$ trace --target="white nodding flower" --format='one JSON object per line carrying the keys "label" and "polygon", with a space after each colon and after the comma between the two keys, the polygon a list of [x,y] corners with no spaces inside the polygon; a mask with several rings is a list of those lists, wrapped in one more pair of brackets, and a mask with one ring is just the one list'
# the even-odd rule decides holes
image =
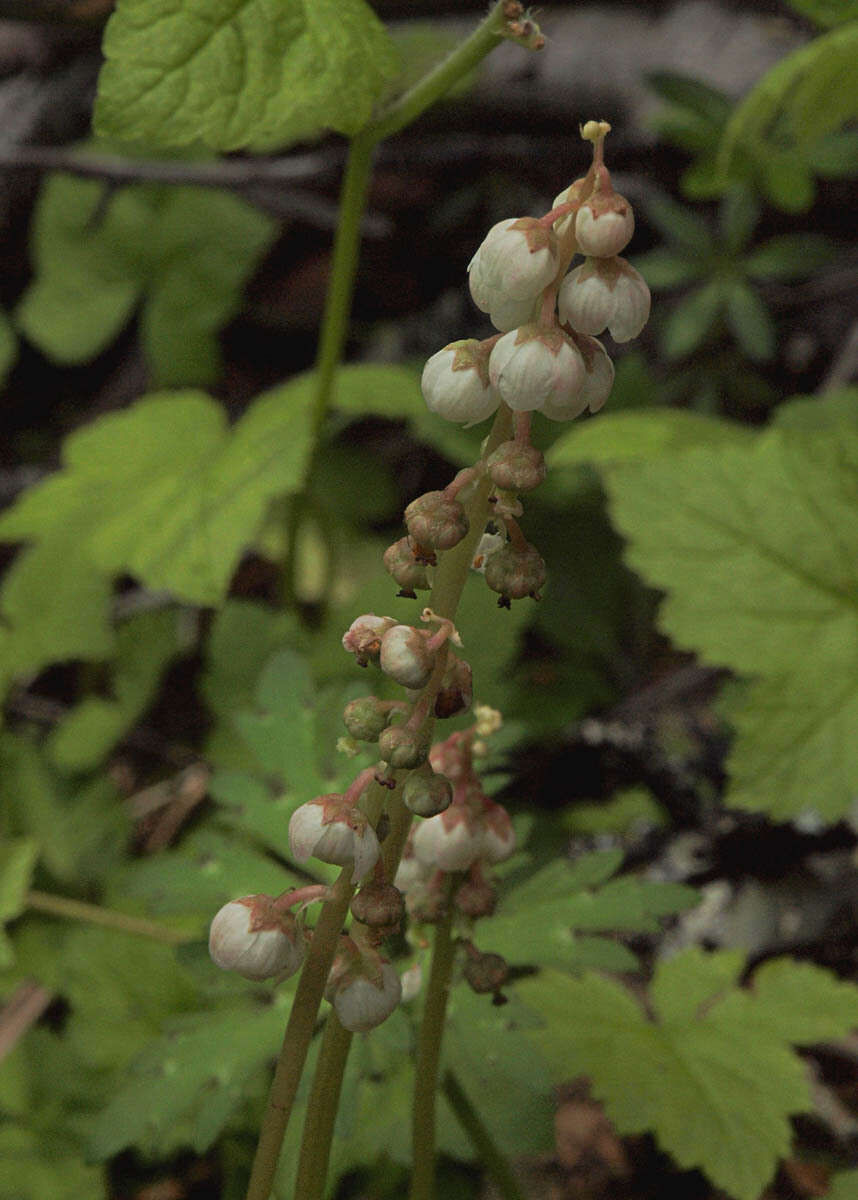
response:
{"label": "white nodding flower", "polygon": [[305,863],[311,856],[335,865],[346,865],[353,861],[352,882],[358,882],[372,870],[378,860],[380,849],[376,834],[363,813],[353,805],[343,805],[341,796],[333,794],[316,798],[297,808],[290,819],[288,833],[291,852],[298,863]]}
{"label": "white nodding flower", "polygon": [[574,419],[589,408],[590,412],[595,413],[603,407],[611,392],[614,380],[614,367],[612,361],[602,345],[597,339],[576,333],[575,339],[583,358],[585,366],[584,380],[580,391],[571,404],[566,405],[545,403],[540,411],[547,418],[556,421],[566,421]]}
{"label": "white nodding flower", "polygon": [[516,848],[516,836],[508,813],[502,805],[493,802],[482,814],[483,826],[483,849],[482,858],[491,864],[500,863],[510,857]]}
{"label": "white nodding flower", "polygon": [[404,625],[395,625],[386,632],[382,641],[379,662],[383,672],[402,686],[414,690],[424,687],[428,682],[435,667],[436,655],[427,647],[427,639],[423,631]]}
{"label": "white nodding flower", "polygon": [[491,381],[506,404],[515,411],[521,412],[541,409],[545,403],[564,406],[571,405],[579,393],[584,380],[584,361],[574,342],[556,326],[548,327],[531,324],[510,332],[501,337],[492,350],[489,367]]}
{"label": "white nodding flower", "polygon": [[434,817],[423,820],[416,829],[413,836],[413,848],[415,856],[425,866],[448,872],[465,870],[481,857],[483,846],[483,832],[464,807],[460,805],[453,805],[444,812]]}
{"label": "white nodding flower", "polygon": [[632,207],[626,199],[611,190],[606,194],[595,191],[581,207],[576,215],[575,232],[579,252],[588,256],[603,257],[612,257],[618,254],[627,246],[634,232],[635,225]]}
{"label": "white nodding flower", "polygon": [[538,306],[540,302],[538,296],[520,300],[502,296],[496,299],[491,306],[489,314],[492,325],[500,332],[507,332],[532,321],[537,313]]}
{"label": "white nodding flower", "polygon": [[553,231],[542,226],[537,219],[525,217],[504,220],[492,227],[469,264],[469,285],[473,299],[478,308],[488,313],[505,300],[534,302],[539,293],[552,281],[557,271],[556,238]]}
{"label": "white nodding flower", "polygon": [[270,896],[256,895],[229,902],[220,909],[211,922],[209,937],[209,953],[216,965],[225,970],[232,970],[249,979],[257,981],[280,975],[285,977],[298,971],[303,961],[305,948],[304,936],[292,914],[275,912]]}
{"label": "white nodding flower", "polygon": [[639,335],[649,317],[651,299],[649,290],[641,275],[622,258],[589,258],[563,280],[558,297],[560,320],[579,332],[590,335],[600,334],[607,328],[615,342],[626,342]]}
{"label": "white nodding flower", "polygon": [[483,421],[498,408],[500,400],[491,387],[488,375],[488,354],[477,339],[465,339],[451,343],[429,358],[423,370],[421,384],[423,395],[429,410],[445,419],[470,425]]}
{"label": "white nodding flower", "polygon": [[401,1001],[402,988],[398,972],[387,962],[381,962],[380,967],[380,980],[378,984],[363,974],[345,978],[333,995],[332,1004],[342,1025],[352,1033],[367,1032],[379,1025],[391,1015]]}

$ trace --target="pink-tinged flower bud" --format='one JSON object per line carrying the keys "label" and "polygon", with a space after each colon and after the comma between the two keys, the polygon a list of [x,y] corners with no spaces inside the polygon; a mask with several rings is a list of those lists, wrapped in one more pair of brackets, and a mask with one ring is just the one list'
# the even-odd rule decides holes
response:
{"label": "pink-tinged flower bud", "polygon": [[556,326],[548,328],[533,324],[523,326],[504,335],[494,346],[490,359],[490,377],[505,403],[516,412],[538,410],[547,402],[567,404],[580,392],[584,376],[583,360],[573,341]]}
{"label": "pink-tinged flower bud", "polygon": [[380,655],[380,665],[383,672],[404,687],[413,690],[422,688],[429,680],[435,665],[436,655],[427,645],[427,639],[423,632],[407,625],[395,625],[386,632],[382,641]]}
{"label": "pink-tinged flower bud", "polygon": [[427,879],[430,869],[420,862],[413,853],[413,846],[412,839],[410,835],[394,878],[394,886],[404,895],[417,885]]}
{"label": "pink-tinged flower bud", "polygon": [[402,973],[400,978],[402,989],[402,1003],[407,1003],[416,998],[422,989],[423,983],[423,973],[421,963],[416,961]]}
{"label": "pink-tinged flower bud", "polygon": [[492,865],[505,861],[512,855],[516,847],[516,837],[509,814],[503,806],[492,802],[482,815],[483,827],[483,858]]}
{"label": "pink-tinged flower bud", "polygon": [[576,332],[573,336],[581,354],[585,365],[584,383],[578,396],[573,404],[568,406],[545,404],[541,410],[543,416],[553,421],[568,421],[576,418],[589,407],[590,411],[595,413],[604,406],[612,390],[614,379],[614,366],[608,354],[598,340]]}
{"label": "pink-tinged flower bud", "polygon": [[469,956],[463,968],[464,978],[475,993],[480,994],[497,993],[508,978],[509,970],[508,965],[502,957],[496,954],[475,952],[473,957]]}
{"label": "pink-tinged flower bud", "polygon": [[472,672],[469,664],[462,659],[457,658],[452,660],[447,669],[435,700],[434,709],[435,716],[441,719],[449,718],[467,710],[471,705],[473,698]]}
{"label": "pink-tinged flower bud", "polygon": [[342,1025],[352,1033],[367,1032],[379,1025],[391,1015],[401,1001],[401,984],[398,974],[389,962],[381,962],[378,983],[364,974],[347,974],[334,992],[331,1002]]}
{"label": "pink-tinged flower bud", "polygon": [[449,808],[453,793],[452,785],[443,775],[437,774],[427,762],[408,776],[403,785],[402,798],[405,805],[412,812],[422,817],[433,817]]}
{"label": "pink-tinged flower bud", "polygon": [[430,747],[430,740],[427,733],[409,729],[404,726],[388,726],[379,737],[379,755],[393,769],[415,769],[427,761]]}
{"label": "pink-tinged flower bud", "polygon": [[354,654],[359,665],[366,666],[368,662],[378,660],[382,638],[385,632],[397,624],[394,618],[377,616],[371,613],[358,617],[351,625],[342,638],[343,648]]}
{"label": "pink-tinged flower bud", "polygon": [[488,460],[489,473],[494,484],[500,489],[517,493],[531,491],[540,485],[546,477],[546,465],[543,453],[530,444],[512,440],[502,443],[492,454]]}
{"label": "pink-tinged flower bud", "polygon": [[543,558],[535,548],[529,544],[523,549],[518,549],[510,542],[492,554],[487,560],[485,574],[487,584],[494,591],[499,593],[504,601],[520,599],[526,596],[538,598],[538,594],[546,579],[546,567]]}
{"label": "pink-tinged flower bud", "polygon": [[425,865],[447,872],[463,871],[469,868],[482,854],[482,831],[463,805],[453,805],[444,812],[422,822],[415,831],[413,842],[415,856]]}
{"label": "pink-tinged flower bud", "polygon": [[409,534],[419,546],[442,551],[452,548],[468,533],[469,524],[463,507],[457,500],[448,498],[443,491],[432,491],[419,496],[407,506],[404,515]]}
{"label": "pink-tinged flower bud", "polygon": [[405,913],[403,897],[397,887],[386,883],[370,882],[363,885],[353,898],[350,907],[355,919],[369,926],[390,929],[398,927]]}
{"label": "pink-tinged flower bud", "polygon": [[343,713],[343,721],[350,735],[360,741],[375,742],[381,733],[387,726],[393,710],[390,702],[384,702],[373,696],[364,696],[347,703]]}
{"label": "pink-tinged flower bud", "polygon": [[498,408],[500,400],[491,387],[488,375],[488,352],[483,343],[475,339],[467,339],[451,343],[428,359],[422,374],[421,387],[429,410],[445,419],[470,426],[487,418]]}
{"label": "pink-tinged flower bud", "polygon": [[542,226],[536,218],[524,218],[503,220],[492,227],[469,264],[469,286],[475,303],[483,312],[489,312],[502,300],[534,301],[540,292],[552,282],[557,271],[557,241],[553,231]]}
{"label": "pink-tinged flower bud", "polygon": [[386,569],[400,587],[400,595],[410,598],[416,598],[416,590],[429,590],[430,586],[425,563],[419,562],[415,557],[408,537],[404,537],[395,542],[384,552],[383,561]]}
{"label": "pink-tinged flower bud", "polygon": [[583,334],[596,335],[608,329],[615,342],[625,342],[638,336],[649,318],[651,299],[649,290],[641,275],[622,258],[589,258],[567,276],[562,283],[558,299],[560,320]]}
{"label": "pink-tinged flower bud", "polygon": [[350,804],[344,804],[341,796],[333,794],[315,798],[296,809],[289,822],[288,836],[292,854],[298,863],[305,863],[311,856],[335,865],[354,864],[352,882],[357,882],[370,872],[379,858],[380,847],[374,830],[361,810]]}
{"label": "pink-tinged flower bud", "polygon": [[626,199],[617,193],[610,190],[606,192],[595,191],[585,202],[578,211],[575,224],[575,231],[579,252],[585,255],[603,258],[615,256],[623,250],[631,239],[635,225],[632,207]]}
{"label": "pink-tinged flower bud", "polygon": [[251,980],[263,980],[278,975],[285,977],[298,971],[303,961],[305,949],[304,936],[293,914],[275,910],[272,897],[260,894],[229,902],[218,911],[211,923],[209,938],[209,953],[216,965],[225,970],[232,970]]}

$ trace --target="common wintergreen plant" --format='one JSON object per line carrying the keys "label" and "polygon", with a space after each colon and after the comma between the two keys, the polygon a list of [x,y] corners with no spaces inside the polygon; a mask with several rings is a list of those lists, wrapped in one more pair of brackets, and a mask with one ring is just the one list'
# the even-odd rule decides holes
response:
{"label": "common wintergreen plant", "polygon": [[[756,1200],[790,1146],[789,1117],[813,1102],[795,1046],[840,1037],[858,1024],[856,990],[810,964],[767,962],[741,987],[742,955],[691,950],[656,964],[646,1006],[603,972],[636,972],[641,963],[621,935],[649,934],[696,901],[691,888],[624,873],[618,848],[561,857],[561,822],[512,817],[498,797],[498,744],[510,750],[522,731],[481,700],[504,673],[525,620],[567,654],[560,668],[576,676],[575,713],[608,706],[613,693],[593,662],[621,676],[634,626],[653,603],[622,568],[593,475],[571,469],[596,464],[631,564],[668,595],[659,619],[678,643],[752,678],[731,692],[730,804],[787,818],[849,818],[855,773],[854,396],[791,404],[764,434],[682,412],[603,413],[615,378],[601,335],[628,342],[648,320],[649,289],[623,258],[635,218],[604,163],[605,122],[584,124],[594,161],[540,216],[507,216],[493,225],[469,264],[470,295],[497,333],[457,339],[429,356],[419,385],[407,367],[340,366],[374,147],[447,92],[501,37],[537,50],[543,35],[517,2],[505,0],[434,69],[399,88],[393,40],[365,2],[119,0],[107,32],[96,118],[99,134],[156,146],[269,149],[328,128],[351,136],[317,369],[257,398],[233,425],[221,405],[199,391],[155,393],[65,439],[62,467],[4,514],[0,534],[25,543],[0,592],[4,683],[72,658],[101,663],[100,680],[44,740],[17,730],[0,737],[3,845],[0,849],[0,950],[15,985],[63,995],[70,1009],[62,1037],[46,1026],[14,1051],[0,1150],[31,1172],[23,1194],[46,1200],[39,1144],[55,1145],[67,1188],[95,1196],[104,1178],[64,1151],[85,1139],[89,1158],[221,1148],[233,1191],[249,1177],[248,1200],[323,1200],[330,1175],[386,1157],[404,1168],[411,1200],[436,1197],[436,1156],[480,1156],[505,1200],[520,1194],[505,1157],[547,1149],[552,1107],[544,1085],[586,1072],[620,1134],[650,1130],[681,1167],[700,1167],[736,1200]],[[47,184],[34,231],[36,275],[17,312],[18,327],[50,357],[73,363],[103,347],[137,308],[148,367],[156,386],[196,385],[217,374],[214,338],[273,232],[269,222],[230,197],[159,186],[119,191],[63,179]],[[330,492],[349,497],[342,528],[381,502],[383,468],[331,443],[331,406],[343,415],[401,416],[454,464],[450,482],[410,501],[394,544],[367,548],[373,571],[329,603],[335,617],[314,634],[286,611],[225,597],[245,548],[268,550],[294,599],[302,537],[331,519]],[[200,648],[204,662],[200,688],[212,718],[203,765],[191,764],[164,794],[196,804],[210,776],[211,805],[173,848],[129,856],[129,821],[110,781],[92,772],[145,711],[171,663]],[[736,193],[725,199],[719,247],[693,218],[672,207],[665,222],[686,255],[660,260],[672,283],[714,272],[733,296],[732,322],[755,349],[745,278],[785,276],[811,243],[770,244],[743,256],[756,212]],[[123,575],[182,604],[120,620],[112,584]],[[519,713],[564,685],[548,655],[519,696]],[[813,106],[813,74],[783,69],[805,91],[786,107],[796,121]],[[838,69],[849,28],[801,61]],[[461,429],[495,418],[480,447]],[[157,812],[160,784],[134,798]],[[263,1118],[254,1165],[247,1146]],[[268,1103],[263,1098],[286,1023]],[[202,633],[201,607],[218,610]]]}

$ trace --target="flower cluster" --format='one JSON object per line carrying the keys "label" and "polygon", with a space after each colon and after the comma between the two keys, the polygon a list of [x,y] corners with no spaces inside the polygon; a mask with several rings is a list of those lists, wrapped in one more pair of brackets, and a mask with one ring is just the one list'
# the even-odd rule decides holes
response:
{"label": "flower cluster", "polygon": [[[595,144],[591,170],[558,195],[550,212],[540,218],[510,218],[495,224],[469,263],[469,286],[474,302],[502,335],[482,341],[467,338],[450,344],[427,360],[421,381],[429,410],[449,420],[473,425],[489,416],[503,403],[518,414],[538,411],[551,420],[565,421],[602,407],[610,394],[615,370],[597,335],[607,330],[616,343],[637,337],[649,317],[650,295],[642,276],[619,256],[634,232],[634,215],[629,201],[614,191],[603,157],[603,140],[610,127],[604,122],[590,121],[582,128],[582,135]],[[585,261],[566,274],[575,256],[581,254]]]}

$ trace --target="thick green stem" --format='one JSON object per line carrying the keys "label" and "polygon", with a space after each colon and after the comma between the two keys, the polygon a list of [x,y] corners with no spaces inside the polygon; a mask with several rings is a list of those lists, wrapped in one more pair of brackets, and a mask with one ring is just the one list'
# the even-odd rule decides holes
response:
{"label": "thick green stem", "polygon": [[327,1176],[331,1142],[338,1109],[345,1067],[353,1034],[344,1028],[332,1009],[328,1016],[321,1044],[318,1063],[308,1102],[295,1187],[295,1200],[323,1200]]}
{"label": "thick green stem", "polygon": [[413,1165],[409,1200],[434,1200],[435,1160],[435,1107],[442,1038],[456,946],[452,934],[454,907],[450,898],[451,889],[448,883],[446,914],[436,928],[430,971],[418,1040],[413,1108]]}
{"label": "thick green stem", "polygon": [[525,1200],[508,1161],[497,1145],[454,1074],[447,1069],[442,1078],[442,1087],[449,1104],[474,1147],[480,1160],[504,1200]]}
{"label": "thick green stem", "polygon": [[78,900],[36,890],[27,892],[26,907],[55,916],[110,928],[133,935],[175,945],[194,940],[188,935],[155,922]]}
{"label": "thick green stem", "polygon": [[369,129],[352,139],[340,193],[338,226],[335,239],[327,294],[317,353],[313,417],[315,432],[318,433],[330,404],[336,372],[342,359],[347,335],[359,254],[361,225],[372,171],[373,151],[378,140]]}
{"label": "thick green stem", "polygon": [[379,113],[368,130],[377,142],[399,131],[411,123],[436,101],[442,97],[465,75],[476,66],[498,44],[506,25],[504,0],[499,0],[479,26],[431,71]]}
{"label": "thick green stem", "polygon": [[354,887],[351,881],[351,867],[346,866],[331,889],[331,897],[322,907],[297,987],[269,1095],[245,1200],[268,1200],[276,1171],[280,1150],[314,1030],[318,1011]]}

